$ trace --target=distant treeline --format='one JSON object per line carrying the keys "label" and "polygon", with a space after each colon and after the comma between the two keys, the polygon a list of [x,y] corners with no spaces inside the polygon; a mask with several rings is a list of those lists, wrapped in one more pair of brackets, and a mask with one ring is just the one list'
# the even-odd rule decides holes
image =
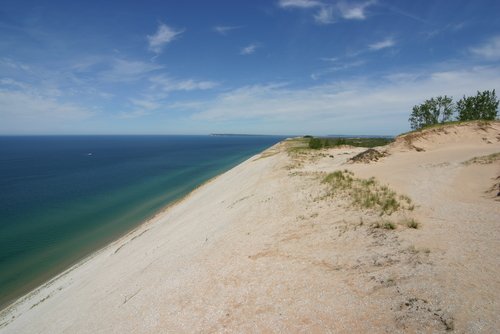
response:
{"label": "distant treeline", "polygon": [[411,128],[415,130],[432,125],[442,123],[453,121],[492,120],[496,119],[498,112],[499,101],[496,96],[495,89],[490,91],[477,92],[476,96],[465,96],[456,103],[453,102],[452,97],[444,96],[434,97],[419,105],[414,106],[410,115],[409,120]]}
{"label": "distant treeline", "polygon": [[360,147],[371,147],[382,146],[387,144],[393,141],[393,139],[385,137],[367,138],[317,138],[310,136],[303,136],[309,139],[309,148],[313,149],[317,149],[333,147],[337,146],[346,145]]}

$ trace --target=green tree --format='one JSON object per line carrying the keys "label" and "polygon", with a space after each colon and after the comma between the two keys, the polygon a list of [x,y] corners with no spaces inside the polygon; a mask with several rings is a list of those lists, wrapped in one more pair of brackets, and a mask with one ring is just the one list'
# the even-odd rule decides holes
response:
{"label": "green tree", "polygon": [[494,120],[497,116],[498,111],[499,101],[496,96],[495,89],[491,91],[488,90],[481,92],[478,91],[476,96],[464,97],[459,101],[457,102],[458,120],[462,121],[475,120]]}
{"label": "green tree", "polygon": [[445,95],[446,96],[439,96],[435,98],[431,98],[420,105],[415,105],[409,118],[409,121],[412,129],[419,129],[426,126],[439,123],[443,123],[451,120],[454,110],[454,106],[452,100],[452,98]]}

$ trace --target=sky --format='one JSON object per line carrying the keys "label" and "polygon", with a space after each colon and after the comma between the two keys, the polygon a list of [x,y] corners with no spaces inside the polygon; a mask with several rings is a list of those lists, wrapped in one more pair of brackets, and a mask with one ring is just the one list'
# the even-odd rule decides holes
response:
{"label": "sky", "polygon": [[0,135],[67,134],[196,134],[229,133],[296,135],[360,134],[393,135],[409,130],[408,117],[413,106],[437,95],[451,95],[455,101],[466,95],[473,95],[479,90],[500,89],[500,0],[479,0],[401,1],[377,0],[359,1],[309,0],[147,1],[45,1],[3,0],[0,9]]}

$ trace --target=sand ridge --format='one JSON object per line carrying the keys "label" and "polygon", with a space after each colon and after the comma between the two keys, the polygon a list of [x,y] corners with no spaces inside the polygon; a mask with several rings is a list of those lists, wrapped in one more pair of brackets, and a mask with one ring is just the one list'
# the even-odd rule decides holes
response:
{"label": "sand ridge", "polygon": [[[100,251],[74,268],[1,313],[0,333],[34,333],[281,332],[351,332],[394,333],[425,332],[490,333],[499,329],[500,278],[500,207],[490,190],[500,173],[500,162],[464,164],[472,158],[500,152],[500,122],[493,122],[485,130],[474,124],[446,128],[447,134],[436,129],[404,143],[400,140],[383,150],[387,155],[372,163],[350,163],[349,159],[364,150],[350,147],[317,151],[294,149],[295,141],[284,141],[212,180],[131,233]],[[374,176],[381,186],[387,185],[398,194],[410,197],[415,208],[380,215],[379,210],[352,207],[347,193],[332,193],[328,185],[322,182],[327,174],[345,168],[362,181]],[[418,229],[408,227],[406,223],[410,218],[419,223]],[[394,229],[383,228],[387,221],[394,225]]]}

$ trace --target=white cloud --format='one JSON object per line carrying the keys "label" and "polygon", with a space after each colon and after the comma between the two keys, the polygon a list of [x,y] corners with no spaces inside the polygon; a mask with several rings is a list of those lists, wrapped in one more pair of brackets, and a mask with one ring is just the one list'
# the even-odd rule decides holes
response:
{"label": "white cloud", "polygon": [[426,38],[432,38],[441,34],[448,33],[455,33],[463,30],[468,24],[467,20],[462,22],[454,23],[450,23],[445,25],[442,27],[433,29],[429,31],[422,33],[424,34]]}
{"label": "white cloud", "polygon": [[31,70],[30,66],[20,62],[12,60],[13,59],[7,58],[1,58],[0,60],[0,64],[4,66],[8,67],[12,69],[26,71],[24,72],[28,72]]}
{"label": "white cloud", "polygon": [[148,35],[147,37],[149,44],[149,49],[153,52],[158,54],[162,52],[165,45],[171,42],[184,32],[184,30],[176,30],[162,23],[158,27],[156,33],[152,35]]}
{"label": "white cloud", "polygon": [[384,7],[393,12],[397,14],[405,17],[409,18],[429,26],[430,22],[420,17],[409,12],[404,11],[392,5],[384,4],[383,5]]}
{"label": "white cloud", "polygon": [[369,45],[369,49],[372,50],[376,51],[379,50],[392,47],[396,44],[393,38],[387,38],[383,40]]}
{"label": "white cloud", "polygon": [[291,7],[300,8],[311,8],[315,7],[322,6],[322,3],[320,1],[312,0],[280,0],[278,3],[279,6],[283,8],[293,8]]}
{"label": "white cloud", "polygon": [[244,47],[240,50],[240,54],[243,55],[249,55],[255,53],[255,52],[259,46],[257,43],[253,43],[249,45],[245,47]]}
{"label": "white cloud", "polygon": [[315,21],[320,24],[330,24],[335,22],[333,10],[333,6],[324,6],[320,8],[320,9],[314,16]]}
{"label": "white cloud", "polygon": [[[396,41],[392,37],[388,37],[383,40],[373,43],[369,45],[364,49],[348,52],[345,57],[341,58],[336,57],[330,58],[321,58],[321,60],[329,62],[335,65],[316,71],[311,74],[311,79],[316,80],[325,75],[340,71],[346,70],[352,68],[361,66],[365,64],[367,60],[360,59],[359,60],[360,56],[364,55],[370,52],[375,52],[384,49],[392,47],[396,45]],[[353,59],[358,57],[358,60],[353,61],[348,59]]]}
{"label": "white cloud", "polygon": [[163,68],[163,66],[152,63],[140,61],[124,60],[126,59],[115,58],[109,63],[109,68],[103,71],[98,75],[100,79],[111,82],[115,82],[134,81],[145,77],[146,75]]}
{"label": "white cloud", "polygon": [[375,1],[367,1],[363,3],[360,3],[354,4],[350,2],[346,2],[342,1],[343,2],[339,2],[338,7],[340,11],[343,18],[345,19],[349,19],[362,20],[366,19],[366,8],[375,3]]}
{"label": "white cloud", "polygon": [[486,42],[481,45],[476,47],[470,48],[470,52],[475,55],[488,60],[500,60],[500,36],[496,36],[491,38]]}
{"label": "white cloud", "polygon": [[280,0],[278,4],[283,8],[315,9],[318,9],[316,13],[312,16],[317,24],[331,24],[336,22],[339,17],[347,20],[362,20],[366,19],[366,9],[377,2],[374,0],[356,3],[341,1],[334,4],[330,4],[327,2],[312,0]]}
{"label": "white cloud", "polygon": [[150,113],[149,111],[141,109],[138,109],[140,110],[136,110],[127,112],[122,112],[118,114],[118,118],[127,119],[139,118],[145,116],[149,115]]}
{"label": "white cloud", "polygon": [[3,78],[1,79],[0,80],[0,86],[8,86],[16,88],[25,89],[29,89],[30,87],[30,86],[26,84],[10,78]]}
{"label": "white cloud", "polygon": [[230,31],[242,28],[242,26],[216,26],[212,29],[216,32],[222,35],[225,35],[229,33]]}
{"label": "white cloud", "polygon": [[366,62],[363,60],[358,60],[356,61],[348,62],[334,66],[315,72],[311,74],[311,79],[316,80],[328,74],[329,74],[341,71],[346,70],[364,65]]}
{"label": "white cloud", "polygon": [[335,62],[339,61],[339,58],[337,57],[321,57],[323,58],[319,58],[323,61],[331,62]]}
{"label": "white cloud", "polygon": [[71,103],[58,101],[57,99],[30,92],[15,90],[7,90],[1,89],[0,92],[0,119],[3,119],[0,123],[0,133],[46,133],[55,129],[63,130],[72,127],[74,123],[84,120],[93,116],[94,112]]}
{"label": "white cloud", "polygon": [[[365,78],[313,86],[308,88],[296,89],[280,84],[246,86],[218,95],[215,99],[193,107],[193,118],[198,120],[221,121],[237,121],[254,120],[262,123],[278,121],[299,126],[304,131],[311,129],[324,133],[331,133],[340,130],[361,133],[396,133],[408,130],[408,116],[412,106],[432,96],[445,95],[453,96],[457,99],[464,95],[475,94],[477,90],[485,90],[500,86],[500,67],[477,67],[469,70],[439,71],[422,74],[419,70],[399,76],[392,75],[390,80]],[[281,132],[288,131],[284,127]]]}
{"label": "white cloud", "polygon": [[148,78],[152,85],[139,97],[134,97],[129,99],[130,104],[129,107],[132,110],[119,113],[119,118],[137,118],[149,115],[155,111],[167,109],[167,99],[172,92],[185,91],[185,92],[199,90],[208,90],[218,86],[218,82],[189,79],[182,79],[182,80],[171,78],[165,75],[158,75]]}
{"label": "white cloud", "polygon": [[218,83],[213,81],[208,81],[189,79],[185,79],[179,80],[168,77],[164,75],[160,75],[158,76],[154,76],[149,79],[153,84],[152,88],[160,90],[164,92],[181,91],[206,90],[211,89],[219,85]]}
{"label": "white cloud", "polygon": [[153,110],[157,109],[161,107],[161,104],[156,101],[155,100],[155,99],[142,98],[142,99],[131,98],[130,101],[132,104],[140,108],[147,110]]}

